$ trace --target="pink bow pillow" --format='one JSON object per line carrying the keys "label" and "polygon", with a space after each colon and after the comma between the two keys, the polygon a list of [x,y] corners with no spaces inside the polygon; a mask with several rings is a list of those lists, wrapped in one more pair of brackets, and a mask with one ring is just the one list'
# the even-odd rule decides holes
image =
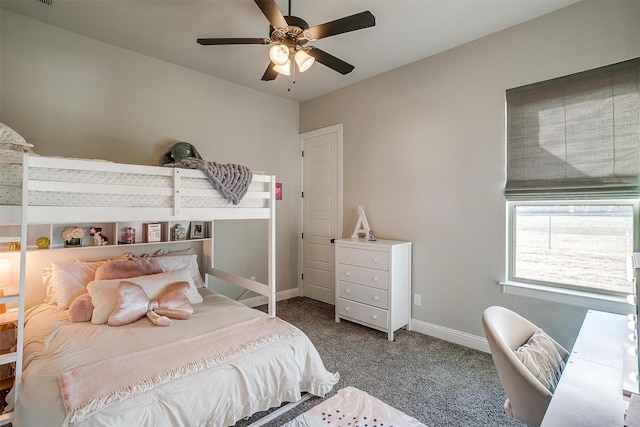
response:
{"label": "pink bow pillow", "polygon": [[156,298],[150,300],[142,287],[135,283],[127,281],[121,281],[116,288],[117,294],[117,306],[108,318],[107,325],[112,326],[121,326],[135,322],[146,315],[152,323],[158,326],[168,326],[173,323],[169,318],[184,320],[189,318],[193,313],[193,307],[189,301],[188,296],[190,286],[188,282],[183,281],[170,284],[165,287]]}

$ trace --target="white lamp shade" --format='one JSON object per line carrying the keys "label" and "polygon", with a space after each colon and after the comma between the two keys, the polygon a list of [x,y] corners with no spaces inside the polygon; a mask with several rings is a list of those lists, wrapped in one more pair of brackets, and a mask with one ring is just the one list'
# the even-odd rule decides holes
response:
{"label": "white lamp shade", "polygon": [[271,68],[274,70],[280,74],[287,76],[291,76],[291,61],[286,61],[288,62],[282,65],[275,65]]}
{"label": "white lamp shade", "polygon": [[5,259],[0,259],[0,288],[7,287],[12,285],[11,268],[11,264],[9,260]]}
{"label": "white lamp shade", "polygon": [[290,54],[289,48],[285,45],[279,44],[271,47],[269,51],[269,56],[272,62],[277,65],[282,66],[286,64],[289,60],[289,52]]}
{"label": "white lamp shade", "polygon": [[315,58],[311,56],[303,50],[299,50],[295,55],[295,60],[297,65],[300,72],[303,72],[307,70],[312,66],[315,61]]}

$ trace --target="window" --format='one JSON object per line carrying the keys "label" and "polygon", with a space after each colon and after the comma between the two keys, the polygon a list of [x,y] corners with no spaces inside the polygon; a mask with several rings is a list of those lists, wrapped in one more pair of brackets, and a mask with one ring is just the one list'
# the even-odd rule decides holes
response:
{"label": "window", "polygon": [[636,204],[627,202],[607,203],[600,204],[525,204],[515,203],[512,209],[513,213],[512,228],[513,235],[512,280],[530,283],[551,284],[570,289],[587,290],[604,294],[625,296],[633,291],[631,279],[631,256],[634,250],[634,229]]}
{"label": "window", "polygon": [[505,189],[509,217],[507,277],[509,281],[616,296],[626,295],[632,290],[631,273],[631,254],[638,249],[638,203],[640,192],[640,58],[507,91],[507,181]]}

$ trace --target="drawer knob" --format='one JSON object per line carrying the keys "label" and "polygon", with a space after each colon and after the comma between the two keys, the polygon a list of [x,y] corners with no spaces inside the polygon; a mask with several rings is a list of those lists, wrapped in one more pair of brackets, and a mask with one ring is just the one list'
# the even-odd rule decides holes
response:
{"label": "drawer knob", "polygon": [[377,264],[378,263],[378,259],[376,258],[374,258],[372,259],[373,263]]}
{"label": "drawer knob", "polygon": [[345,276],[349,277],[350,276],[350,272],[345,272]]}
{"label": "drawer knob", "polygon": [[377,315],[373,315],[372,318],[373,320],[377,320]]}
{"label": "drawer knob", "polygon": [[351,293],[350,289],[346,289],[345,292],[346,294],[350,294]]}
{"label": "drawer knob", "polygon": [[372,279],[374,283],[377,283],[378,281],[378,277],[373,277]]}
{"label": "drawer knob", "polygon": [[379,297],[377,296],[373,296],[373,300],[378,301]]}
{"label": "drawer knob", "polygon": [[345,311],[349,312],[348,311],[351,309],[349,307],[345,307]]}

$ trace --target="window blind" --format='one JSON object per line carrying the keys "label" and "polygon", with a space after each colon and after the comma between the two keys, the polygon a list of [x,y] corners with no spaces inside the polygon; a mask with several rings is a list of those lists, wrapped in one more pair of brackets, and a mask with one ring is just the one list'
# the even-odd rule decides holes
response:
{"label": "window blind", "polygon": [[506,91],[507,117],[507,181],[504,195],[510,200],[532,200],[562,198],[623,198],[639,196],[640,172],[640,57],[623,62]]}

